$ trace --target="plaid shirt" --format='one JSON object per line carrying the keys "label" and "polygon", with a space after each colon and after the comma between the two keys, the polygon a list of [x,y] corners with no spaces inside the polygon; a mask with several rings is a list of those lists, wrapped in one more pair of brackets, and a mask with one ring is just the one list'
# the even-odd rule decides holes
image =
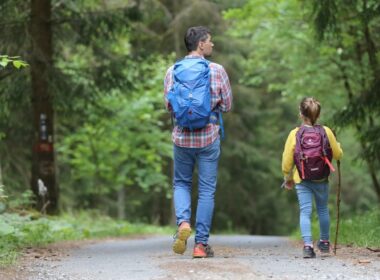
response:
{"label": "plaid shirt", "polygon": [[[227,112],[231,109],[232,101],[232,93],[227,73],[221,65],[211,62],[209,65],[210,69],[211,95],[211,108],[216,111]],[[203,128],[191,131],[188,129],[180,127],[176,125],[173,129],[172,134],[172,140],[174,144],[181,147],[194,148],[202,148],[214,142],[219,136],[219,125],[217,124],[209,123]],[[166,97],[168,93],[173,85],[173,65],[168,70],[164,82],[164,88],[165,104],[168,111],[171,111],[171,107]],[[195,56],[186,56],[187,59]]]}

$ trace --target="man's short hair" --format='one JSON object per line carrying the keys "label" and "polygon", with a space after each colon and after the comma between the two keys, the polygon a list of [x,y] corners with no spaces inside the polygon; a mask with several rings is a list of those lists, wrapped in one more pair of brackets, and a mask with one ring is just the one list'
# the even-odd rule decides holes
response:
{"label": "man's short hair", "polygon": [[208,37],[208,35],[211,35],[210,30],[206,27],[202,26],[198,26],[196,27],[190,27],[187,31],[184,38],[185,45],[188,52],[196,50],[200,41],[205,41]]}

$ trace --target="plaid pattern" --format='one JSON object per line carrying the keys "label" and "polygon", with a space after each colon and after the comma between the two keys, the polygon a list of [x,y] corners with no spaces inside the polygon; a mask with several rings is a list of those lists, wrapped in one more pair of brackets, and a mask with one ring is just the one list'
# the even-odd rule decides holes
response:
{"label": "plaid pattern", "polygon": [[[221,65],[211,62],[209,65],[210,69],[211,89],[211,108],[216,111],[227,112],[231,109],[232,101],[232,93],[227,73]],[[172,140],[174,144],[181,147],[194,148],[202,148],[214,142],[219,136],[219,125],[210,123],[205,127],[191,131],[188,129],[180,127],[176,125],[173,129],[172,134]],[[170,90],[173,84],[173,65],[168,70],[164,82],[164,88],[165,104],[168,111],[171,111],[171,107],[166,97],[167,94]],[[187,59],[195,56],[186,56]]]}

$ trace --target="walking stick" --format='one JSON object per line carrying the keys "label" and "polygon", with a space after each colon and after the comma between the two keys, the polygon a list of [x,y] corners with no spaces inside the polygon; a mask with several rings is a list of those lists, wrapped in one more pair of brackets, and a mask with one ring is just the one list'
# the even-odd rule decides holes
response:
{"label": "walking stick", "polygon": [[333,252],[334,250],[334,255],[336,255],[337,243],[339,228],[340,209],[340,201],[341,183],[341,173],[340,166],[340,162],[338,159],[337,163],[338,175],[338,183],[336,201],[337,210],[336,217],[336,229],[334,245]]}

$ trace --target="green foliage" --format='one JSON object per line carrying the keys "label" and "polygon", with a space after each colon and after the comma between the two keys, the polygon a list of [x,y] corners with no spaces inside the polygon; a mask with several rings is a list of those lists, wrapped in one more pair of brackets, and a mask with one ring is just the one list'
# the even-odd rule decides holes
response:
{"label": "green foliage", "polygon": [[[235,97],[234,111],[231,115],[234,122],[229,124],[227,115],[225,123],[227,127],[227,139],[222,144],[222,154],[219,174],[218,189],[216,196],[215,227],[225,227],[232,223],[233,228],[243,226],[252,234],[275,232],[279,234],[285,234],[291,230],[293,217],[292,213],[293,209],[289,202],[294,201],[294,197],[287,197],[281,192],[280,187],[282,179],[279,162],[286,133],[281,126],[278,126],[277,120],[284,116],[287,109],[283,105],[280,100],[263,92],[253,90],[239,92],[238,98]],[[277,221],[274,225],[267,218],[269,216]]]}
{"label": "green foliage", "polygon": [[[339,243],[344,244],[352,244],[359,247],[369,247],[380,248],[380,240],[378,236],[380,229],[380,208],[373,208],[373,209],[363,213],[358,213],[351,217],[344,217],[340,225],[338,239]],[[336,222],[332,220],[331,234],[335,233],[335,226]]]}
{"label": "green foliage", "polygon": [[14,210],[27,210],[32,208],[32,206],[35,202],[35,197],[31,190],[26,190],[26,191],[20,194],[19,196],[15,197],[10,197],[7,202],[8,202],[7,205],[8,208]]}
{"label": "green foliage", "polygon": [[[326,88],[326,84],[334,88],[334,98],[330,98],[328,106],[323,107],[323,116],[331,117],[331,109],[338,109],[344,99],[344,93],[339,80],[337,82],[336,67],[330,62],[339,57],[338,50],[327,46],[320,46],[315,44],[310,29],[310,24],[305,19],[305,13],[299,5],[298,1],[249,1],[244,8],[231,10],[225,13],[226,18],[232,21],[234,25],[228,32],[234,37],[245,40],[251,50],[247,57],[243,57],[242,65],[245,73],[240,81],[246,85],[255,88],[262,88],[272,94],[280,94],[284,101],[297,103],[303,96],[315,96],[323,101],[326,95],[332,91]],[[320,71],[321,67],[325,71]]]}
{"label": "green foliage", "polygon": [[19,59],[20,57],[18,56],[12,57],[5,55],[0,55],[0,71],[1,69],[6,67],[10,64],[17,69],[19,69],[23,67],[26,67],[30,64],[28,64],[24,61]]}
{"label": "green foliage", "polygon": [[9,264],[15,262],[19,250],[25,247],[45,245],[54,242],[66,240],[76,240],[107,237],[121,237],[133,234],[156,234],[163,233],[167,234],[173,232],[173,228],[157,227],[141,224],[134,224],[124,221],[118,221],[94,212],[80,212],[76,213],[69,213],[54,217],[44,217],[36,218],[36,214],[30,214],[22,216],[15,214],[4,214],[0,215],[0,266]]}
{"label": "green foliage", "polygon": [[0,201],[4,200],[6,197],[4,194],[4,186],[2,185],[0,185]]}
{"label": "green foliage", "polygon": [[4,212],[6,208],[6,204],[5,203],[7,197],[4,193],[4,186],[2,185],[0,185],[0,214]]}
{"label": "green foliage", "polygon": [[314,22],[318,36],[324,45],[338,47],[341,53],[338,59],[332,61],[337,66],[339,75],[347,96],[347,104],[335,114],[335,123],[342,127],[351,126],[355,128],[362,150],[360,155],[368,164],[374,183],[378,200],[380,200],[380,185],[376,183],[378,176],[375,171],[380,165],[379,141],[380,131],[379,115],[380,111],[379,95],[380,91],[379,45],[380,11],[378,1],[336,1],[310,1],[313,6]]}
{"label": "green foliage", "polygon": [[[288,131],[297,125],[298,103],[301,97],[309,95],[317,97],[322,103],[322,115],[321,122],[333,128],[342,125],[342,121],[333,123],[332,119],[337,110],[343,109],[347,101],[347,94],[337,61],[341,61],[346,55],[346,48],[329,44],[315,42],[308,15],[308,10],[300,6],[298,1],[266,1],[250,0],[244,7],[230,10],[224,13],[226,19],[231,23],[227,33],[235,43],[234,58],[238,67],[239,88],[234,90],[235,100],[233,116],[226,121],[227,125],[232,120],[233,124],[227,128],[227,135],[232,134],[231,144],[228,140],[224,145],[221,163],[220,184],[216,207],[216,224],[224,226],[244,224],[251,233],[262,232],[274,232],[285,234],[297,225],[297,220],[294,214],[298,212],[295,193],[282,193],[277,189],[280,182],[280,163],[282,150]],[[355,130],[338,131],[338,138],[345,152],[342,167],[343,180],[342,211],[347,214],[369,208],[376,203],[373,189],[369,188],[371,184],[371,178],[367,173],[365,163],[358,157],[361,147],[355,136]],[[351,79],[367,79],[370,74],[365,67],[359,68],[352,63],[345,66]],[[277,222],[266,224],[265,220],[269,216]],[[336,176],[332,175],[332,186],[336,186]],[[350,45],[352,41],[348,35],[344,41]],[[245,207],[236,207],[236,205],[245,205]],[[367,140],[370,134],[365,135]]]}
{"label": "green foliage", "polygon": [[[301,97],[312,94],[322,102],[321,122],[333,128],[343,127],[337,132],[345,153],[342,163],[343,184],[342,195],[342,214],[346,215],[371,208],[377,202],[371,184],[371,176],[379,174],[378,154],[379,148],[378,116],[379,100],[374,68],[379,57],[378,51],[369,55],[370,46],[365,31],[366,26],[377,51],[379,40],[379,6],[376,1],[314,1],[280,0],[147,1],[56,1],[52,13],[54,56],[49,79],[54,98],[57,161],[57,173],[61,197],[61,209],[94,208],[114,216],[118,211],[116,203],[121,196],[119,190],[125,190],[125,212],[129,220],[165,224],[171,220],[170,182],[171,162],[170,124],[163,110],[162,83],[166,68],[185,53],[183,34],[188,27],[203,24],[211,27],[215,44],[212,60],[223,65],[229,74],[234,96],[233,111],[224,116],[227,139],[223,143],[216,197],[214,230],[237,229],[254,234],[287,234],[297,226],[297,206],[295,192],[282,192],[279,188],[282,179],[280,163],[283,146],[288,132],[298,124],[298,103]],[[25,208],[29,201],[22,194],[29,188],[30,176],[31,146],[33,142],[31,84],[27,71],[16,71],[0,82],[0,146],[2,179],[8,199],[5,203],[17,209]],[[0,53],[15,54],[27,57],[31,48],[27,25],[30,17],[29,1],[5,0],[0,3],[2,14],[0,33],[1,40]],[[323,41],[315,41],[315,20],[320,20],[320,30],[324,32]],[[375,162],[373,175],[367,171],[368,162]],[[332,186],[336,186],[336,177],[332,175]],[[14,68],[10,64],[2,73]]]}
{"label": "green foliage", "polygon": [[[90,1],[67,1],[57,4],[53,10],[54,32],[54,64],[50,72],[50,89],[54,94],[54,106],[55,116],[57,158],[62,199],[61,208],[81,207],[101,207],[105,211],[114,213],[116,196],[115,191],[129,185],[131,190],[127,203],[135,209],[136,205],[147,210],[135,194],[144,196],[150,202],[163,193],[165,198],[168,186],[167,163],[170,157],[170,132],[164,128],[162,86],[162,74],[169,63],[160,55],[150,54],[139,56],[136,44],[132,49],[132,40],[136,40],[146,35],[138,28],[143,28],[144,23],[132,24],[132,21],[140,20],[138,7],[133,3],[122,3],[118,1],[109,1],[102,3]],[[7,136],[0,148],[3,156],[4,183],[11,202],[15,205],[21,201],[20,194],[29,187],[30,154],[32,139],[32,129],[26,124],[31,116],[28,77],[21,77],[22,81],[14,82],[17,77],[13,77],[0,86],[1,107],[0,112],[3,120],[8,120],[1,127]],[[20,14],[17,7],[8,2],[0,4],[0,9],[9,11],[4,21],[5,26],[12,21],[11,17]],[[11,48],[16,38],[2,29],[0,35]],[[29,15],[26,8],[23,14]]]}
{"label": "green foliage", "polygon": [[58,143],[58,151],[63,164],[68,164],[71,168],[71,174],[73,179],[81,184],[81,194],[94,194],[99,196],[112,193],[124,187],[141,187],[145,193],[152,188],[164,192],[168,189],[168,178],[164,175],[163,168],[165,161],[171,157],[171,147],[169,131],[162,130],[165,124],[162,120],[164,113],[163,98],[160,94],[162,74],[166,69],[168,62],[158,57],[146,61],[130,62],[128,67],[124,71],[131,84],[128,94],[123,90],[116,88],[98,98],[96,105],[86,107],[87,120],[77,125],[73,134],[67,136]]}

